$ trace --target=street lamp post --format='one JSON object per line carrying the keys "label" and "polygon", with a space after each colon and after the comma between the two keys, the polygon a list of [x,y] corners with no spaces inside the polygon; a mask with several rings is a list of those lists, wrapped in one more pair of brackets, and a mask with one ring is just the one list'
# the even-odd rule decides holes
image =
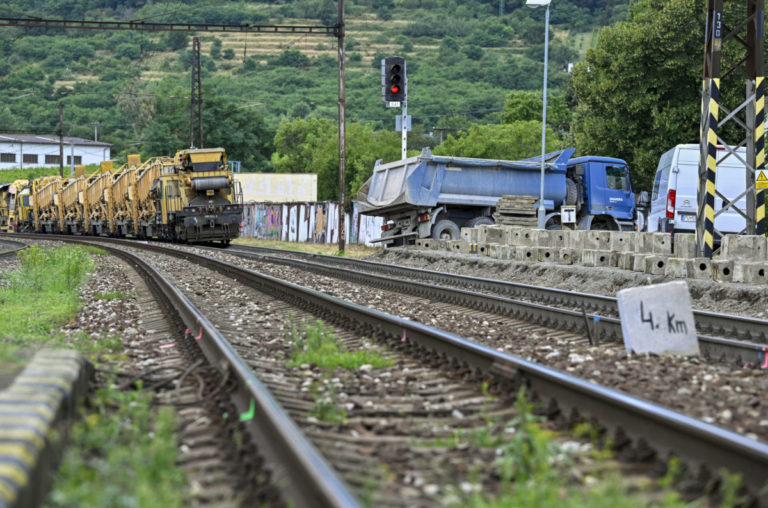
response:
{"label": "street lamp post", "polygon": [[544,192],[545,170],[545,164],[544,157],[546,153],[545,145],[546,137],[547,90],[548,45],[549,17],[549,7],[552,0],[526,0],[526,5],[532,8],[536,8],[542,6],[546,6],[545,21],[545,41],[544,62],[543,95],[542,126],[541,157],[540,196],[537,217],[537,223],[538,229],[544,229],[545,225]]}

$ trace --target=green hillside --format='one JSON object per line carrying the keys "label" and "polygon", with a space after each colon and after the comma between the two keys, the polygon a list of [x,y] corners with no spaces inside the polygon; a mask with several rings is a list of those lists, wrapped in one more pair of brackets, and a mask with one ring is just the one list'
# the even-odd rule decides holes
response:
{"label": "green hillside", "polygon": [[[381,99],[380,58],[395,55],[407,57],[409,85],[409,112],[415,121],[408,148],[435,145],[440,139],[428,135],[434,127],[467,128],[473,123],[500,123],[505,96],[510,90],[541,90],[544,10],[524,7],[524,0],[506,0],[501,13],[498,0],[348,0],[347,5],[347,112],[350,122],[363,122],[375,130],[393,130],[396,111],[384,109]],[[91,138],[97,122],[100,140],[113,143],[115,157],[134,152],[149,154],[167,153],[189,144],[189,107],[191,36],[187,33],[40,29],[0,27],[0,131],[55,134],[58,124],[58,102],[64,103],[64,135]],[[205,144],[226,146],[232,159],[242,160],[247,170],[272,170],[273,143],[279,124],[297,118],[336,119],[337,109],[337,40],[327,35],[240,34],[199,33],[203,56]],[[9,0],[0,5],[0,16],[186,23],[335,25],[338,4],[331,0],[309,0],[266,2],[106,0]],[[556,0],[551,8],[550,85],[555,93],[568,83],[567,63],[581,60],[599,28],[625,18],[630,0]]]}

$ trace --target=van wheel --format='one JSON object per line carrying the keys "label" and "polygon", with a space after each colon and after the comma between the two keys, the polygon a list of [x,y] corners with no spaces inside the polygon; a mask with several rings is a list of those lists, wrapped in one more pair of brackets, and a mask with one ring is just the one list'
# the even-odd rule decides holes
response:
{"label": "van wheel", "polygon": [[479,216],[471,219],[467,221],[464,225],[464,227],[469,228],[473,228],[482,225],[493,225],[494,223],[493,219],[489,217],[485,216]]}
{"label": "van wheel", "polygon": [[434,225],[432,232],[432,238],[438,240],[457,240],[460,236],[460,229],[452,220],[440,220]]}

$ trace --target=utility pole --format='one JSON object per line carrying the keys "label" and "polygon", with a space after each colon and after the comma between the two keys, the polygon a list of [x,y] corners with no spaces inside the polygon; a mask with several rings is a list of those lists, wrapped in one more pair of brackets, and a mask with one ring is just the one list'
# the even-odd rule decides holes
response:
{"label": "utility pole", "polygon": [[[721,234],[715,226],[716,217],[730,208],[745,218],[745,233],[751,235],[764,235],[766,230],[765,207],[765,189],[760,182],[766,175],[764,138],[765,108],[764,17],[764,0],[746,0],[743,18],[732,19],[727,25],[724,17],[723,0],[708,0],[702,87],[702,108],[700,140],[699,180],[696,237],[696,256],[711,258],[715,252],[714,241]],[[725,197],[716,189],[716,176],[719,168],[729,157],[746,166],[745,191],[738,196]],[[739,104],[726,106],[722,102],[721,79],[737,71],[746,78],[746,100]],[[729,142],[722,139],[723,125],[732,120],[737,126],[736,131],[744,135]],[[738,52],[724,52],[723,47],[728,42],[737,48]],[[742,210],[736,205],[743,198],[747,206]],[[715,210],[718,197],[723,203],[720,210]],[[745,160],[738,151],[740,147],[745,147]],[[722,70],[721,63],[728,63]],[[720,119],[721,111],[726,116]],[[744,118],[739,118],[742,111]]]}
{"label": "utility pole", "polygon": [[336,35],[338,43],[338,67],[339,77],[338,100],[338,130],[339,142],[338,146],[339,160],[339,209],[338,213],[339,229],[339,250],[342,254],[345,249],[345,214],[344,210],[345,196],[345,160],[346,156],[345,137],[345,105],[346,101],[345,86],[345,58],[344,51],[345,45],[344,4],[344,0],[338,0],[338,22]]}
{"label": "utility pole", "polygon": [[195,132],[195,123],[198,123],[198,137],[199,139],[198,148],[203,148],[203,142],[202,96],[201,79],[201,68],[200,41],[198,37],[193,37],[193,58],[191,70],[190,116],[190,148],[194,148]]}
{"label": "utility pole", "polygon": [[59,127],[58,131],[59,139],[59,166],[60,177],[64,178],[63,177],[63,102],[59,102]]}
{"label": "utility pole", "polygon": [[97,142],[98,140],[98,126],[101,124],[98,122],[94,122],[89,125],[92,125],[94,128],[94,142]]}

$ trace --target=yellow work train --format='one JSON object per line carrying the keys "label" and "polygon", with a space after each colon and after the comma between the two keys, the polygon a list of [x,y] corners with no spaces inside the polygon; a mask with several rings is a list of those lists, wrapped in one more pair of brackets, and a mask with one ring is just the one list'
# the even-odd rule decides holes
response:
{"label": "yellow work train", "polygon": [[30,181],[18,180],[9,184],[0,184],[0,230],[129,237],[194,243],[203,242],[219,242],[226,244],[239,236],[242,219],[242,192],[227,165],[226,152],[221,148],[180,150],[174,157],[154,157],[142,163],[138,155],[130,155],[126,164],[113,171],[110,164],[102,164],[102,172],[88,175],[81,171],[74,177],[47,176]]}

